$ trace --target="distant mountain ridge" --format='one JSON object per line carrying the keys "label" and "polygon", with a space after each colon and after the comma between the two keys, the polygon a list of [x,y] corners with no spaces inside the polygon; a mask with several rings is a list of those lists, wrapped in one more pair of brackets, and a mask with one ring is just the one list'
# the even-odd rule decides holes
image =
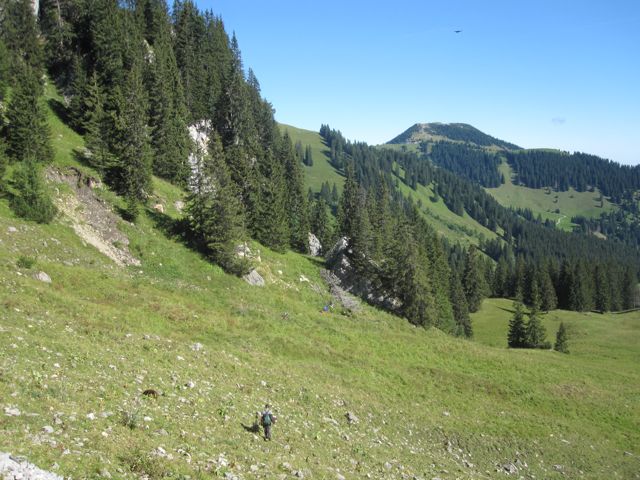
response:
{"label": "distant mountain ridge", "polygon": [[447,141],[472,143],[481,147],[488,147],[495,146],[503,149],[514,150],[518,150],[522,148],[511,143],[498,139],[487,134],[468,124],[462,123],[443,123],[435,122],[433,123],[416,123],[408,129],[388,142],[388,144],[408,144],[418,143],[424,141],[437,141],[442,140]]}

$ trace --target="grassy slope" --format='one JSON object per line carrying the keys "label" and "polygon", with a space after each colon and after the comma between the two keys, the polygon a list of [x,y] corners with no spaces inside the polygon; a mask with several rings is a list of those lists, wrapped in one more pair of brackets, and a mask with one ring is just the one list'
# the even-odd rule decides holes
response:
{"label": "grassy slope", "polygon": [[[485,189],[491,194],[503,205],[508,206],[531,209],[536,216],[540,214],[543,219],[550,219],[556,222],[558,227],[564,230],[571,230],[573,225],[570,220],[572,216],[581,215],[588,217],[596,217],[603,213],[611,210],[616,207],[605,198],[603,208],[600,207],[599,192],[578,192],[573,189],[565,192],[553,192],[547,193],[547,189],[534,189],[513,184],[512,177],[513,173],[511,167],[504,161],[500,168],[506,182],[498,188]],[[557,208],[560,213],[555,213]]]}
{"label": "grassy slope", "polygon": [[294,144],[299,140],[303,146],[310,145],[312,150],[313,165],[311,167],[303,166],[307,187],[312,189],[315,192],[319,192],[323,182],[328,181],[330,185],[336,184],[339,192],[341,192],[344,182],[344,178],[329,162],[328,149],[319,133],[294,127],[289,125],[279,124],[281,131],[288,132]]}
{"label": "grassy slope", "polygon": [[[320,287],[317,261],[291,253],[279,255],[262,248],[258,269],[269,281],[265,288],[252,287],[211,265],[157,228],[176,215],[158,216],[146,211],[135,226],[122,224],[143,266],[121,270],[81,241],[61,220],[44,227],[16,220],[0,198],[0,409],[0,450],[24,455],[46,469],[58,464],[58,473],[77,478],[95,477],[103,469],[118,478],[139,476],[208,478],[231,472],[243,478],[277,478],[292,470],[301,470],[307,478],[337,478],[338,471],[347,478],[401,478],[415,474],[424,478],[495,478],[496,465],[520,459],[529,466],[520,473],[541,478],[636,478],[640,467],[640,406],[638,401],[640,320],[638,314],[604,316],[554,312],[545,320],[552,334],[560,316],[569,324],[571,356],[539,351],[512,351],[492,345],[502,345],[510,302],[489,300],[475,317],[477,343],[410,326],[404,321],[367,307],[352,317],[320,313],[328,297]],[[241,426],[251,424],[253,412],[269,400],[280,419],[274,428],[274,441],[267,444]],[[157,195],[169,205],[181,197],[181,192],[159,180]],[[29,271],[15,264],[19,255],[38,258],[36,266]],[[32,273],[44,269],[53,279],[51,286],[32,279]],[[155,388],[166,394],[153,401],[139,395],[145,388]],[[359,423],[348,425],[344,416],[348,410],[359,417]],[[4,416],[5,407],[19,407],[21,416]],[[54,134],[71,135],[63,125],[54,126]],[[190,347],[197,341],[204,346],[197,352]],[[44,433],[41,428],[51,425],[55,433]],[[155,455],[161,447],[171,458]],[[311,282],[299,282],[303,273]]]}
{"label": "grassy slope", "polygon": [[[399,179],[398,183],[401,190],[407,196],[411,195],[415,201],[422,201],[422,209],[433,225],[442,235],[455,242],[470,243],[477,244],[480,235],[489,238],[494,238],[495,234],[478,223],[466,214],[461,217],[449,210],[442,200],[432,201],[433,195],[432,187],[419,186],[414,192]],[[318,192],[323,182],[327,181],[331,184],[335,181],[340,192],[345,178],[339,174],[329,162],[327,154],[327,149],[318,133],[281,124],[281,129],[288,132],[294,142],[300,141],[304,145],[311,145],[313,153],[314,165],[310,167],[304,167],[307,186],[311,188],[314,192]],[[401,145],[385,145],[384,148],[400,149]]]}

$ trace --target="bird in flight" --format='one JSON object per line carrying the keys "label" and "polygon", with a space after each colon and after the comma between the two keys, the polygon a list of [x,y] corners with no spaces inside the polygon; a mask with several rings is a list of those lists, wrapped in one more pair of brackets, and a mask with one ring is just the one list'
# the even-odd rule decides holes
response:
{"label": "bird in flight", "polygon": [[454,30],[454,34],[455,32],[457,34],[462,32],[462,30]]}

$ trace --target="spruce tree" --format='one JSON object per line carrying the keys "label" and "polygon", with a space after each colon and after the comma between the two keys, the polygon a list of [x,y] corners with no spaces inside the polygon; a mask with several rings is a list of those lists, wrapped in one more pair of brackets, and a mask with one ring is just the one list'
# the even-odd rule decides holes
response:
{"label": "spruce tree", "polygon": [[49,195],[42,177],[42,166],[31,156],[26,156],[13,173],[13,186],[18,194],[11,198],[11,206],[17,216],[40,223],[48,223],[53,220],[57,211]]}
{"label": "spruce tree", "polygon": [[323,252],[329,251],[332,247],[331,242],[331,226],[330,226],[326,203],[322,197],[313,203],[311,215],[311,232],[314,233],[321,243]]}
{"label": "spruce tree", "polygon": [[508,342],[508,346],[511,348],[524,348],[527,346],[526,339],[526,329],[524,317],[524,307],[522,299],[522,295],[520,291],[516,291],[516,299],[513,304],[515,310],[512,318],[509,323]]}
{"label": "spruce tree", "polygon": [[15,75],[19,74],[19,70],[26,67],[34,71],[38,82],[44,71],[44,54],[39,35],[39,31],[31,0],[13,0],[4,2],[0,9],[0,24],[6,47],[12,59],[12,70]]}
{"label": "spruce tree", "polygon": [[556,339],[554,349],[559,352],[564,353],[569,353],[568,346],[568,338],[565,326],[562,321],[556,335]]}
{"label": "spruce tree", "polygon": [[18,161],[28,157],[40,163],[49,163],[53,158],[53,151],[50,141],[50,131],[47,121],[46,113],[41,99],[42,87],[37,76],[37,71],[27,65],[21,65],[18,69],[15,85],[7,110],[8,125],[7,129],[7,152],[11,158]]}
{"label": "spruce tree", "polygon": [[450,297],[456,326],[455,333],[456,336],[464,336],[471,339],[473,332],[466,299],[460,278],[456,270],[452,268],[451,272],[450,287]]}
{"label": "spruce tree", "polygon": [[149,133],[146,121],[146,106],[140,65],[137,61],[133,66],[127,77],[126,91],[119,97],[118,114],[116,121],[116,134],[114,145],[114,153],[117,158],[117,166],[112,171],[116,189],[127,198],[127,207],[128,215],[132,218],[137,217],[137,205],[145,200],[152,193],[151,174],[151,153]]}
{"label": "spruce tree", "polygon": [[[7,88],[9,84],[9,70],[10,64],[9,62],[10,58],[9,53],[2,38],[0,36],[0,102],[1,104],[4,100]],[[2,126],[0,122],[0,128]]]}
{"label": "spruce tree", "polygon": [[304,173],[301,168],[299,163],[296,159],[295,152],[289,135],[286,132],[283,137],[278,140],[279,146],[277,154],[281,161],[284,162],[284,169],[286,196],[286,209],[289,222],[288,223],[290,237],[289,242],[292,248],[300,252],[308,252],[308,234],[310,229],[308,204],[304,192]]}
{"label": "spruce tree", "polygon": [[462,282],[470,312],[476,312],[480,308],[482,301],[486,296],[488,288],[487,287],[482,264],[476,247],[472,245],[467,251]]}
{"label": "spruce tree", "polygon": [[539,310],[540,306],[540,299],[537,282],[532,283],[531,302],[531,307],[528,321],[525,328],[525,343],[528,348],[546,348],[546,330],[541,322]]}
{"label": "spruce tree", "polygon": [[245,273],[247,263],[235,255],[235,247],[236,243],[245,239],[245,234],[242,207],[235,184],[232,180],[226,163],[221,141],[216,132],[212,132],[207,153],[200,147],[195,147],[194,158],[195,156],[194,177],[191,182],[192,190],[188,198],[186,211],[193,231],[205,250],[211,258],[229,272],[237,274]]}
{"label": "spruce tree", "polygon": [[82,98],[81,104],[84,118],[81,126],[85,134],[85,143],[88,150],[87,159],[88,163],[103,174],[117,165],[115,156],[111,152],[108,137],[111,131],[111,124],[109,116],[104,110],[104,96],[98,83],[97,75],[94,71],[90,81],[86,84]]}

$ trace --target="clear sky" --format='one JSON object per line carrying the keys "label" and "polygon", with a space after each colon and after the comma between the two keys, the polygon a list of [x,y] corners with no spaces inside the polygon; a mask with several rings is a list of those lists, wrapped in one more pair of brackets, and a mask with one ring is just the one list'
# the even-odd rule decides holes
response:
{"label": "clear sky", "polygon": [[245,66],[253,69],[260,82],[263,95],[275,106],[277,121],[316,131],[323,122],[342,131],[347,138],[375,144],[384,143],[417,122],[462,122],[472,124],[486,133],[528,148],[545,147],[592,153],[626,164],[640,164],[640,0],[483,0],[395,0],[387,2],[338,0],[195,0],[201,9],[209,9],[221,16],[229,33],[236,31]]}

